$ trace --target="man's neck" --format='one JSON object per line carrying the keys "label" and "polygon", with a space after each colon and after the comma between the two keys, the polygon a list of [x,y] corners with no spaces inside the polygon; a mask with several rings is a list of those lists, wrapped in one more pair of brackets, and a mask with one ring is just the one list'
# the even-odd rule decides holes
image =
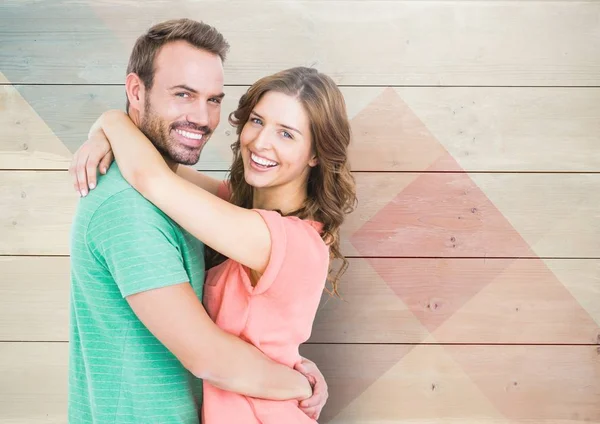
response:
{"label": "man's neck", "polygon": [[163,155],[163,157],[165,161],[169,167],[173,172],[176,172],[180,164],[167,157]]}
{"label": "man's neck", "polygon": [[[141,123],[141,119],[139,111],[136,109],[129,107],[127,111],[128,114],[133,123],[139,128],[140,128]],[[165,161],[169,167],[173,172],[176,172],[179,165],[178,163],[169,158],[164,155],[162,155]]]}

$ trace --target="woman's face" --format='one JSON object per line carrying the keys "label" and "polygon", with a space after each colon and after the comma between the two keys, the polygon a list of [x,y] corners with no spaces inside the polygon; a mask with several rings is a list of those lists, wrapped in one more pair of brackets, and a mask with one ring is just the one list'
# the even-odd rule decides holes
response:
{"label": "woman's face", "polygon": [[264,94],[252,111],[247,122],[244,126],[240,135],[241,155],[243,160],[245,180],[250,185],[256,188],[269,188],[285,186],[295,187],[302,186],[307,181],[310,169],[318,163],[313,152],[309,118],[298,98],[274,91],[270,91]]}

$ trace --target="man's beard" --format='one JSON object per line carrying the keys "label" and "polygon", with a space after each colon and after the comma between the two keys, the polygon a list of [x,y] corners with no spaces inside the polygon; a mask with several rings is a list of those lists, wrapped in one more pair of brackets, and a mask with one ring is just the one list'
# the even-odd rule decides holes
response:
{"label": "man's beard", "polygon": [[202,148],[205,144],[205,141],[201,147],[196,148],[187,146],[179,142],[171,135],[171,131],[177,128],[184,130],[199,131],[203,133],[203,138],[208,138],[212,132],[208,126],[199,126],[191,122],[185,121],[180,121],[169,124],[154,112],[148,99],[146,99],[144,115],[141,120],[140,129],[163,156],[177,163],[185,165],[192,165],[197,164]]}

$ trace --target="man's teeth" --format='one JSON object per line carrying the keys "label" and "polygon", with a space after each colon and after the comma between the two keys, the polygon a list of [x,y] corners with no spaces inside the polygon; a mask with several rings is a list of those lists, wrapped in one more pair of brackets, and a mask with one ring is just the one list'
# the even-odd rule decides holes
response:
{"label": "man's teeth", "polygon": [[192,133],[178,129],[175,130],[175,131],[184,137],[196,140],[201,140],[203,136],[203,134]]}
{"label": "man's teeth", "polygon": [[255,162],[261,165],[266,166],[273,166],[277,165],[277,163],[260,157],[252,153],[251,155],[251,159]]}

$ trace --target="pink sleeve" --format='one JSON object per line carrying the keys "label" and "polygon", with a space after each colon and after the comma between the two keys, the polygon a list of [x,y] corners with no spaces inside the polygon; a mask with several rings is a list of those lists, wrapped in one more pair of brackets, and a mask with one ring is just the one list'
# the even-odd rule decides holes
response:
{"label": "pink sleeve", "polygon": [[[253,294],[261,294],[270,289],[275,282],[284,284],[305,280],[319,284],[325,282],[329,263],[329,250],[314,227],[309,223],[294,217],[282,217],[278,212],[257,209],[253,209],[262,216],[270,232],[271,240],[271,252],[267,267],[253,291]],[[303,284],[304,289],[308,288]]]}
{"label": "pink sleeve", "polygon": [[230,187],[227,180],[223,180],[220,184],[217,190],[217,196],[224,200],[229,201],[230,201],[231,196],[231,192]]}

